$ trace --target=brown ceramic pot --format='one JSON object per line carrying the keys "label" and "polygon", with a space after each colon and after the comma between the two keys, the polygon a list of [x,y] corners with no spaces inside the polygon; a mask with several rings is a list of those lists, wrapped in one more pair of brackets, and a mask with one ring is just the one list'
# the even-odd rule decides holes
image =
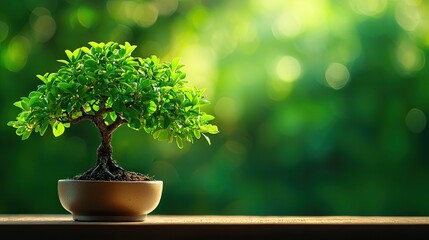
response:
{"label": "brown ceramic pot", "polygon": [[61,204],[67,211],[71,213],[75,221],[144,221],[147,215],[157,207],[161,198],[163,185],[163,181],[101,181],[73,180],[63,179],[58,181],[58,193]]}

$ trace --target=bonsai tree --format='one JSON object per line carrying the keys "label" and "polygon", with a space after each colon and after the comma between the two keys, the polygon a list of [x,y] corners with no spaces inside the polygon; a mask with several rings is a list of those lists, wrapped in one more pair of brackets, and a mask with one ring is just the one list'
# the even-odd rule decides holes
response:
{"label": "bonsai tree", "polygon": [[204,90],[186,86],[185,73],[179,70],[183,67],[176,58],[171,62],[162,62],[155,55],[148,58],[132,57],[132,53],[136,46],[127,42],[123,45],[113,42],[103,43],[89,42],[90,48],[84,46],[73,51],[65,50],[68,60],[58,60],[62,65],[57,72],[37,76],[43,83],[25,97],[13,104],[22,110],[17,116],[16,120],[8,122],[9,126],[16,128],[16,134],[24,140],[30,137],[32,132],[36,132],[43,136],[50,125],[54,137],[61,136],[68,127],[82,121],[90,121],[98,128],[101,138],[101,143],[97,150],[97,161],[94,167],[81,174],[74,176],[73,179],[92,180],[152,180],[144,174],[123,170],[112,157],[112,133],[123,124],[134,130],[143,130],[154,138],[160,141],[176,142],[179,149],[183,148],[183,141],[193,143],[194,138],[199,139],[202,135],[210,145],[210,140],[207,134],[218,134],[218,127],[209,123],[214,117],[202,111],[201,107],[210,102],[203,97]]}

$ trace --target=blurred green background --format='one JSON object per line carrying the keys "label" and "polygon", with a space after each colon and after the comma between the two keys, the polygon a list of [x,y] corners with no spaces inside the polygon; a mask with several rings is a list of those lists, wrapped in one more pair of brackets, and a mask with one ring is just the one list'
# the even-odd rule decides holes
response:
{"label": "blurred green background", "polygon": [[143,57],[155,54],[165,61],[180,57],[191,85],[207,88],[207,97],[213,103],[204,109],[217,117],[213,122],[219,126],[220,133],[211,137],[212,145],[199,141],[180,150],[173,144],[158,142],[142,131],[138,132],[123,126],[116,131],[113,137],[114,158],[126,169],[146,173],[165,182],[163,197],[154,214],[305,215],[429,215],[429,131],[426,123],[429,110],[429,68],[426,63],[429,52],[429,2],[422,0],[389,1],[385,0],[237,0],[233,1],[163,0],[88,1],[25,0],[21,1],[0,1],[0,124],[0,213],[66,213],[57,198],[57,180],[77,175],[95,164],[95,152],[100,140],[96,128],[87,121],[74,125],[62,136],[55,138],[49,131],[43,138],[36,134],[23,142],[6,123],[15,118],[19,110],[11,104],[42,83],[34,76],[55,71],[61,66],[56,60],[66,58],[64,50],[87,46],[89,41],[127,41],[138,46],[133,55]]}

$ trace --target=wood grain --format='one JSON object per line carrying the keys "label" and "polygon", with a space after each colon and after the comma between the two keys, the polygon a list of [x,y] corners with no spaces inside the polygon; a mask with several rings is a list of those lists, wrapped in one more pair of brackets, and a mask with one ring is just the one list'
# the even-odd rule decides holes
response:
{"label": "wood grain", "polygon": [[[202,215],[181,216],[159,215],[149,215],[145,222],[131,222],[107,223],[110,224],[145,224],[143,225],[152,224],[164,225],[175,224],[238,224],[242,225],[249,224],[275,224],[292,225],[296,224],[341,225],[375,225],[379,224],[398,225],[416,224],[421,225],[429,225],[429,217],[395,216],[307,216],[242,216]],[[71,215],[0,215],[0,224],[83,224],[106,224],[106,222],[77,222],[72,220]]]}
{"label": "wood grain", "polygon": [[20,239],[109,239],[188,239],[218,239],[222,240],[233,239],[269,239],[386,239],[429,239],[429,217],[399,216],[259,216],[237,216],[197,215],[185,216],[149,215],[145,222],[77,222],[72,220],[71,215],[0,215],[0,239],[5,239],[2,235]]}

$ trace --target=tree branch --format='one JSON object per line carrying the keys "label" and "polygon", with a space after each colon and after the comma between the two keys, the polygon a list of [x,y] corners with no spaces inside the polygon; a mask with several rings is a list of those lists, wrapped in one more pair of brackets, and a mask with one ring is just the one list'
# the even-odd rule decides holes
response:
{"label": "tree branch", "polygon": [[83,113],[84,114],[79,117],[75,119],[70,119],[68,122],[72,124],[75,124],[84,120],[89,120],[93,122],[94,122],[94,116],[92,115],[90,115]]}
{"label": "tree branch", "polygon": [[98,112],[97,110],[97,114],[102,114],[100,115],[107,113],[114,111],[113,110],[113,108],[100,108]]}
{"label": "tree branch", "polygon": [[82,115],[77,118],[73,119],[72,116],[76,111],[76,109],[73,109],[70,113],[66,113],[67,117],[65,120],[60,118],[59,121],[63,123],[66,123],[75,124],[84,120],[89,120],[93,122],[94,122],[94,115],[87,114],[87,113],[83,107],[81,107],[81,109]]}
{"label": "tree branch", "polygon": [[129,122],[121,116],[118,115],[115,121],[112,123],[107,127],[109,131],[113,132],[115,130],[121,125]]}

